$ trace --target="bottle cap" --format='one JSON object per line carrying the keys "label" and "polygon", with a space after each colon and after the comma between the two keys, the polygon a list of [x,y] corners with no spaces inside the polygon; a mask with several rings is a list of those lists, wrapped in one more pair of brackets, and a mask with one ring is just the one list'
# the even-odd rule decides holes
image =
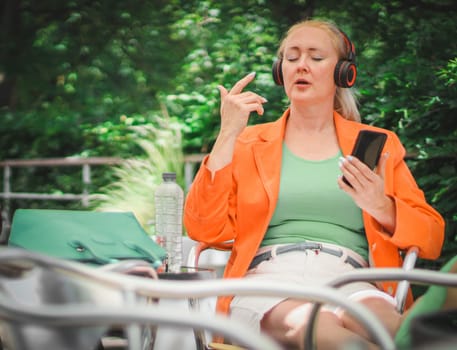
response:
{"label": "bottle cap", "polygon": [[176,180],[176,173],[174,172],[165,172],[161,174],[163,175],[162,176],[163,180]]}

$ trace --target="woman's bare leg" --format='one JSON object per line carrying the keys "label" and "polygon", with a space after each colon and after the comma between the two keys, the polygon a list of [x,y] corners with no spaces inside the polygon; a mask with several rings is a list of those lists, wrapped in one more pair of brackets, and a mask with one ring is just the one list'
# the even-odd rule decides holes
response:
{"label": "woman's bare leg", "polygon": [[[302,323],[297,323],[294,328],[286,322],[287,316],[294,310],[304,304],[301,300],[288,299],[273,307],[263,318],[261,324],[262,330],[271,336],[290,350],[295,349],[304,350],[304,337],[306,329],[306,316]],[[350,342],[356,342],[365,345],[367,349],[377,349],[374,345],[356,333],[344,327],[343,322],[332,312],[324,311],[319,314],[317,321],[315,337],[318,350],[332,350],[341,347],[342,344],[346,344]]]}
{"label": "woman's bare leg", "polygon": [[[380,298],[367,298],[360,301],[360,303],[374,313],[374,314],[381,322],[392,337],[394,337],[400,325],[402,319],[401,315],[392,304],[385,300]],[[342,320],[345,328],[360,335],[368,340],[372,340],[366,329],[359,323],[346,313],[343,313]]]}

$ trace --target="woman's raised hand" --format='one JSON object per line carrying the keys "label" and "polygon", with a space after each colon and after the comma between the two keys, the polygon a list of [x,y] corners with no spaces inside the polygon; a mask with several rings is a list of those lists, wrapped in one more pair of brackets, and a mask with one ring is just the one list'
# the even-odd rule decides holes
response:
{"label": "woman's raised hand", "polygon": [[220,114],[221,120],[221,125],[219,133],[206,164],[207,167],[212,173],[213,178],[216,171],[222,168],[231,162],[236,141],[237,138],[247,125],[250,113],[255,111],[262,116],[264,112],[263,103],[268,101],[261,96],[250,91],[242,91],[255,77],[255,73],[250,73],[237,82],[229,91],[223,86],[218,87],[220,92],[221,100]]}
{"label": "woman's raised hand", "polygon": [[256,112],[261,116],[264,112],[263,103],[268,102],[265,98],[251,91],[242,91],[255,77],[255,72],[252,72],[241,79],[228,91],[225,87],[221,86],[218,87],[220,92],[221,100],[220,114],[221,116],[221,126],[220,133],[226,136],[237,137],[243,130],[246,126],[251,112]]}

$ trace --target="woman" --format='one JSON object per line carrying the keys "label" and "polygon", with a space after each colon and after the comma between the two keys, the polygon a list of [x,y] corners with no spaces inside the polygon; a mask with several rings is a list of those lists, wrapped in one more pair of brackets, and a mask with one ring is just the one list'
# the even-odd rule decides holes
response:
{"label": "woman", "polygon": [[[251,112],[264,113],[265,98],[245,89],[256,76],[252,73],[239,80],[229,91],[220,85],[221,107],[221,128],[211,153],[204,160],[186,199],[184,219],[189,236],[195,240],[213,243],[234,240],[233,249],[224,274],[226,278],[242,277],[278,283],[284,281],[315,286],[352,269],[369,265],[379,267],[399,267],[402,262],[398,251],[413,246],[419,247],[421,258],[434,259],[440,255],[444,233],[444,222],[441,216],[428,204],[403,160],[405,150],[394,133],[361,123],[355,99],[351,89],[356,77],[354,48],[348,37],[329,21],[308,20],[292,26],[280,45],[274,71],[275,82],[283,85],[291,105],[277,121],[246,127]],[[240,297],[220,297],[217,311],[230,314],[270,334],[287,347],[299,349],[303,347],[303,332],[309,303],[295,299]],[[318,348],[333,349],[349,340],[362,341],[372,345],[369,335],[341,310],[323,308],[316,330]],[[393,298],[395,284],[385,282],[378,288],[368,283],[354,283],[341,289],[351,298],[359,300],[379,317],[393,335],[400,321]],[[381,131],[388,135],[377,169],[373,171],[356,158],[349,156],[358,133],[362,129]],[[305,247],[296,245],[308,241]]]}

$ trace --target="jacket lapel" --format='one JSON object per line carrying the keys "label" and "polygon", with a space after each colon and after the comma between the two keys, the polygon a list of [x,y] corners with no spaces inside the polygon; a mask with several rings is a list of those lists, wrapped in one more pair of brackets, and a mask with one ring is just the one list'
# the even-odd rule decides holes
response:
{"label": "jacket lapel", "polygon": [[286,110],[282,117],[270,124],[268,128],[264,129],[259,135],[260,139],[259,142],[253,145],[253,150],[256,167],[269,199],[268,207],[269,217],[272,216],[278,196],[279,188],[282,153],[282,146],[286,122],[289,114],[289,110]]}
{"label": "jacket lapel", "polygon": [[353,146],[356,138],[359,131],[362,127],[362,124],[355,122],[347,120],[341,116],[338,112],[334,111],[334,121],[339,145],[341,149],[344,156],[349,155],[352,151]]}
{"label": "jacket lapel", "polygon": [[[287,119],[291,110],[287,109],[282,116],[276,121],[272,123],[259,134],[260,141],[253,146],[253,150],[256,167],[269,199],[269,213],[272,215],[277,200],[279,189],[282,152],[282,147]],[[346,120],[340,114],[334,111],[334,120],[338,141],[343,154],[347,155],[351,153],[355,139],[360,129],[362,124]]]}

